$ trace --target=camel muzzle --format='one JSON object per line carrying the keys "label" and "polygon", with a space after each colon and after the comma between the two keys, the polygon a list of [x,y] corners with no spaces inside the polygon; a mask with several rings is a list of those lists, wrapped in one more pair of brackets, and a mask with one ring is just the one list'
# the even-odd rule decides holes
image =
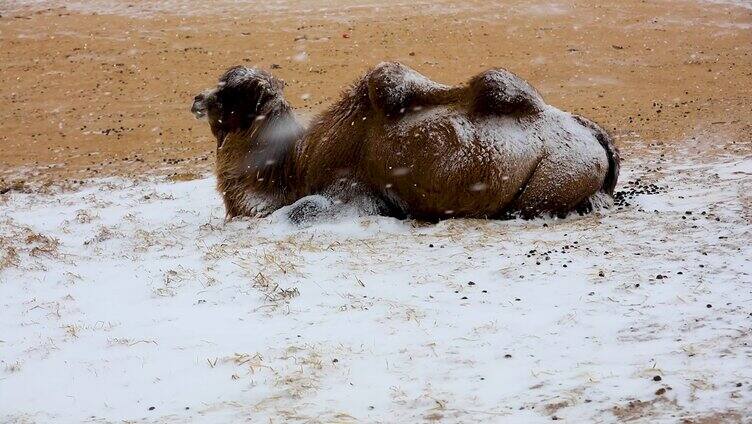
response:
{"label": "camel muzzle", "polygon": [[201,119],[206,117],[207,112],[206,97],[203,93],[195,96],[194,101],[191,107],[191,111],[197,119]]}

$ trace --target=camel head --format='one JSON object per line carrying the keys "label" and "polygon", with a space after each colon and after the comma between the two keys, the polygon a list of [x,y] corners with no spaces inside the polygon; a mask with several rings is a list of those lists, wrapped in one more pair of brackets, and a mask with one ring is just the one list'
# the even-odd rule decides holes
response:
{"label": "camel head", "polygon": [[195,96],[191,109],[192,113],[199,119],[206,118],[210,125],[212,132],[217,139],[217,148],[221,147],[226,136],[231,133],[248,129],[255,120],[264,119],[264,114],[270,104],[283,101],[283,91],[284,83],[267,72],[257,68],[249,68],[242,66],[235,66],[228,69],[220,78],[216,87],[206,90]]}

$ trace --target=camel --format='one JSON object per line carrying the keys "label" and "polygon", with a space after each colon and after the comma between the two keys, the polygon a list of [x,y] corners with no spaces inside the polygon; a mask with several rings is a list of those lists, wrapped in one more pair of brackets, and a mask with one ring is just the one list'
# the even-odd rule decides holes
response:
{"label": "camel", "polygon": [[217,141],[216,185],[223,197],[228,217],[243,216],[262,217],[291,204],[290,217],[297,222],[344,204],[355,205],[365,213],[433,221],[461,217],[493,219],[515,217],[564,216],[571,212],[586,213],[611,201],[620,168],[619,152],[608,133],[590,120],[560,110],[545,103],[539,93],[524,80],[503,68],[485,70],[460,86],[444,86],[397,62],[386,62],[375,66],[343,93],[340,99],[305,127],[299,124],[283,93],[284,83],[263,69],[234,66],[220,76],[218,86],[196,96],[191,109],[197,118],[206,118]]}

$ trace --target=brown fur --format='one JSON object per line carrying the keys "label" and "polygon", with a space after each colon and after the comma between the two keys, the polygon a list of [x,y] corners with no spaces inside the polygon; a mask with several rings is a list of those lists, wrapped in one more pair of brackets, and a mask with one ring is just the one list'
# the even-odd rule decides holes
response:
{"label": "brown fur", "polygon": [[618,177],[619,154],[608,134],[591,121],[550,108],[532,87],[510,72],[495,68],[475,76],[466,86],[451,87],[434,83],[400,63],[383,63],[373,69],[342,94],[342,98],[314,120],[306,131],[298,124],[282,94],[282,83],[262,70],[233,67],[221,77],[218,89],[197,96],[193,109],[198,116],[207,116],[218,143],[217,170],[218,187],[224,198],[228,216],[245,215],[262,216],[311,194],[320,194],[345,203],[367,198],[377,213],[434,220],[450,217],[478,217],[497,218],[519,213],[525,217],[590,210],[592,196],[598,192],[611,196]]}

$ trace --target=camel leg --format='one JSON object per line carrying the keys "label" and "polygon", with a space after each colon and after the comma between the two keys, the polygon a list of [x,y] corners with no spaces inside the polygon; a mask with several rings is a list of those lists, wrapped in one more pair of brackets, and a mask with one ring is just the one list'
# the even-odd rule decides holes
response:
{"label": "camel leg", "polygon": [[527,219],[542,215],[550,214],[562,217],[575,209],[602,187],[605,175],[607,164],[596,164],[592,169],[584,170],[571,170],[571,158],[561,156],[544,158],[539,164],[511,206],[511,210],[518,211],[523,218]]}
{"label": "camel leg", "polygon": [[341,185],[335,185],[323,193],[303,197],[285,208],[284,215],[292,224],[301,225],[344,216],[369,216],[374,215],[397,216],[385,201],[364,190],[355,188],[351,186],[345,187]]}
{"label": "camel leg", "polygon": [[317,221],[321,218],[329,215],[332,211],[334,204],[329,198],[319,195],[312,195],[301,198],[286,208],[285,217],[292,223],[298,225]]}

